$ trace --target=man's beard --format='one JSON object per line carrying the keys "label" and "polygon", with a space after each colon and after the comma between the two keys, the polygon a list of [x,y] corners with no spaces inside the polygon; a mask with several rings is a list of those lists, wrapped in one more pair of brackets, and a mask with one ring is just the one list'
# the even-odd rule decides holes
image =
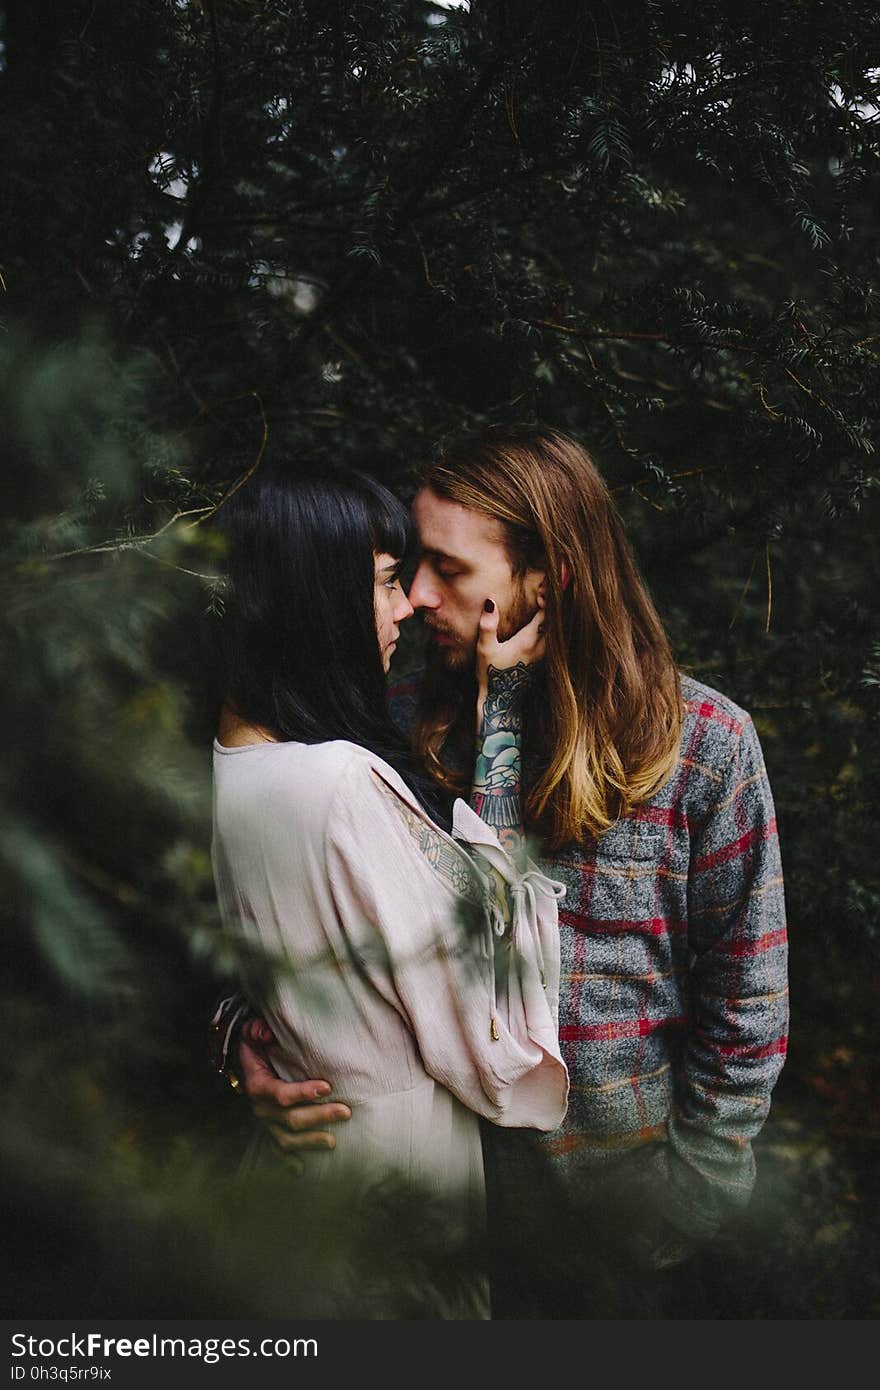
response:
{"label": "man's beard", "polygon": [[430,637],[427,649],[429,666],[435,670],[466,671],[474,666],[474,647],[458,638],[455,634],[444,627],[425,624],[431,633],[439,633],[451,639],[451,645],[442,644]]}
{"label": "man's beard", "polygon": [[517,579],[510,608],[504,619],[500,622],[497,635],[499,641],[507,641],[533,618],[537,611],[537,607],[529,604],[522,581]]}
{"label": "man's beard", "polygon": [[[434,670],[441,669],[451,672],[464,672],[474,669],[476,639],[470,644],[457,637],[455,633],[442,624],[433,624],[425,620],[425,625],[433,632],[437,632],[452,639],[452,645],[441,644],[429,639],[428,652],[428,666]],[[508,611],[499,623],[497,636],[499,641],[507,641],[533,618],[538,608],[529,604],[522,581],[518,580],[515,584],[513,597]]]}

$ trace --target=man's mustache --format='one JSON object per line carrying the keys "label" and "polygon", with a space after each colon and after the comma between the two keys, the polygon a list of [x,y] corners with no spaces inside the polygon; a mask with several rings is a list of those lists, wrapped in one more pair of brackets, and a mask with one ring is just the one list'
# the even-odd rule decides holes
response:
{"label": "man's mustache", "polygon": [[444,625],[431,621],[426,617],[420,615],[423,625],[430,630],[441,635],[447,636],[452,639],[457,640],[456,633]]}

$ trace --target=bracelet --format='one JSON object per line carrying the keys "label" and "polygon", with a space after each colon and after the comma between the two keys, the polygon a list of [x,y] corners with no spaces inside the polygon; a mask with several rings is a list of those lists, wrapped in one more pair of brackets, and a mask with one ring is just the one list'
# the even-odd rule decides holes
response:
{"label": "bracelet", "polygon": [[240,995],[232,995],[220,1000],[212,1017],[209,1044],[210,1059],[215,1069],[233,1092],[243,1093],[242,1082],[234,1063],[240,1029],[251,1013],[249,1003]]}

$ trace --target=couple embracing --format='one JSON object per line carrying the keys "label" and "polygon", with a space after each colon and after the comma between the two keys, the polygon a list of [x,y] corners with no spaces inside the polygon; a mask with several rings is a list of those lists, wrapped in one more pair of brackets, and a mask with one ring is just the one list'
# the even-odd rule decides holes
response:
{"label": "couple embracing", "polygon": [[[228,503],[227,698],[215,743],[215,875],[224,922],[281,964],[272,984],[221,1006],[215,1024],[224,1064],[237,1072],[264,1127],[250,1165],[254,1179],[273,1142],[304,1157],[300,1190],[341,1191],[357,1204],[393,1175],[446,1202],[451,1229],[479,1229],[487,1197],[493,1317],[675,1317],[667,1292],[754,1184],[751,1142],[763,1123],[784,1056],[787,1016],[785,921],[776,821],[760,748],[750,717],[726,697],[678,673],[664,631],[636,569],[607,488],[581,444],[553,430],[497,428],[453,443],[425,469],[409,516],[392,495],[362,474],[253,478]],[[429,633],[424,671],[385,689],[400,626],[416,610]],[[407,595],[400,583],[415,527],[417,563]],[[486,1316],[485,1284],[479,1281],[470,1316]]]}

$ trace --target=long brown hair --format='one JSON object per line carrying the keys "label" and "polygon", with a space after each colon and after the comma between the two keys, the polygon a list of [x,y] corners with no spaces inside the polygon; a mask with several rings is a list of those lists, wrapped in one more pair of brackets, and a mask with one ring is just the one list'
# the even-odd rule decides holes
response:
{"label": "long brown hair", "polygon": [[[661,789],[677,762],[683,714],[679,677],[666,634],[640,577],[607,487],[582,445],[558,431],[524,428],[496,428],[460,439],[442,452],[423,474],[420,482],[442,497],[501,521],[514,578],[535,567],[546,571],[546,683],[538,719],[542,758],[540,771],[525,795],[526,823],[537,829],[550,849],[589,835],[597,835]],[[452,790],[464,790],[460,774],[444,760],[443,745],[454,716],[454,679],[427,690],[415,731],[416,748],[437,780]]]}

